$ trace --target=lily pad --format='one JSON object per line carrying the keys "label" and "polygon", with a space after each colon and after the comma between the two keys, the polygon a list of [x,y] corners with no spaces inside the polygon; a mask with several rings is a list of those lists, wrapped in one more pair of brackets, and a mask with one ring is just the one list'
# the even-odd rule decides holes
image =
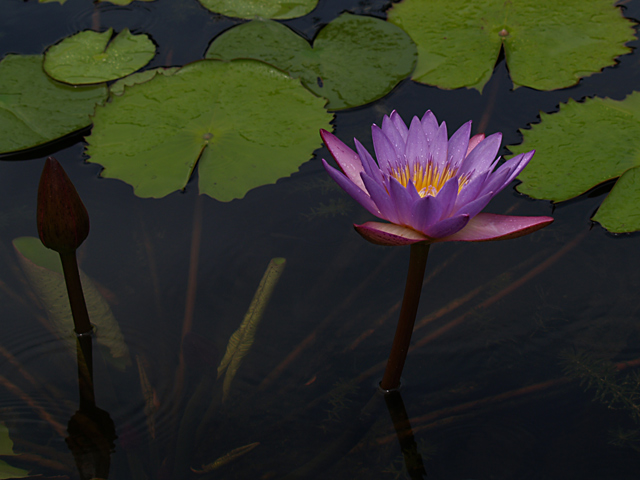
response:
{"label": "lily pad", "polygon": [[[66,286],[59,257],[57,253],[45,247],[37,237],[20,237],[13,240],[19,262],[32,288],[41,301],[47,312],[49,319],[56,329],[60,337],[72,352],[76,353],[76,342],[73,319],[67,294]],[[114,366],[123,369],[131,364],[129,351],[117,322],[108,304],[90,279],[81,270],[80,275],[91,323],[96,327],[96,336],[98,344],[108,348],[108,358]]]}
{"label": "lily pad", "polygon": [[103,85],[80,87],[73,87],[54,81],[43,72],[42,65],[43,56],[39,55],[30,56],[8,55],[0,62],[0,142],[0,153],[7,153],[41,145],[78,130],[91,124],[90,116],[93,112],[96,104],[104,101],[108,95],[107,87]]}
{"label": "lily pad", "polygon": [[521,192],[535,198],[559,202],[573,198],[608,180],[622,176],[594,219],[612,232],[631,231],[640,229],[637,217],[640,213],[640,201],[633,199],[638,197],[635,168],[640,166],[640,93],[634,93],[621,101],[600,98],[588,99],[581,103],[572,100],[560,106],[560,112],[553,114],[541,114],[541,122],[523,131],[524,140],[522,144],[508,147],[515,154],[535,149],[536,153],[528,166],[518,177],[523,183],[516,188]]}
{"label": "lily pad", "polygon": [[204,7],[213,12],[232,17],[243,18],[252,18],[256,17],[282,19],[288,19],[303,16],[309,13],[316,7],[318,0],[253,0],[249,1],[227,0],[199,0]]}
{"label": "lily pad", "polygon": [[141,68],[149,62],[155,54],[155,45],[146,34],[135,35],[130,33],[128,29],[124,29],[112,39],[113,29],[109,28],[106,32],[84,31],[66,38],[46,51],[43,67],[46,73],[56,80],[75,85],[81,85],[99,83],[117,79],[130,74]]}
{"label": "lily pad", "polygon": [[515,86],[526,86],[541,90],[550,90],[568,87],[575,84],[583,77],[615,64],[615,58],[632,50],[624,44],[634,39],[633,21],[623,17],[620,9],[610,0],[520,0],[516,1],[490,0],[479,2],[464,0],[403,0],[388,11],[388,20],[404,29],[418,45],[418,64],[413,75],[415,81],[449,89],[471,87],[481,91],[491,75],[501,48],[504,48],[507,66]]}
{"label": "lily pad", "polygon": [[[121,6],[128,5],[134,1],[136,0],[96,0],[100,3],[106,2]],[[139,1],[146,2],[150,2],[155,0],[137,0]]]}
{"label": "lily pad", "polygon": [[[17,468],[10,465],[4,461],[0,460],[0,479],[4,479],[25,478],[29,476],[28,470]],[[0,455],[5,456],[12,456],[16,454],[13,451],[13,442],[10,437],[8,429],[4,423],[0,423]]]}
{"label": "lily pad", "polygon": [[113,83],[109,88],[111,93],[115,95],[122,95],[124,92],[126,87],[146,82],[150,80],[157,75],[172,75],[178,71],[180,67],[171,67],[169,68],[159,68],[147,70],[129,75]]}
{"label": "lily pad", "polygon": [[332,117],[323,107],[324,100],[314,96],[296,80],[264,63],[252,60],[241,60],[230,62],[203,60],[188,65],[171,76],[159,75],[147,82],[127,88],[124,95],[113,97],[112,101],[96,110],[92,134],[87,138],[90,161],[105,166],[102,176],[120,179],[132,185],[136,195],[143,197],[161,197],[185,187],[199,162],[199,191],[222,201],[243,197],[250,189],[273,182],[296,171],[320,145],[318,129],[329,128]]}
{"label": "lily pad", "polygon": [[320,30],[312,46],[304,39],[282,24],[267,20],[256,20],[231,28],[215,39],[206,53],[205,58],[228,60],[239,58],[254,58],[271,64],[295,77],[299,77],[304,85],[316,94],[329,100],[328,109],[335,110],[363,105],[383,97],[412,72],[417,58],[416,48],[409,36],[396,26],[377,18],[344,13]]}

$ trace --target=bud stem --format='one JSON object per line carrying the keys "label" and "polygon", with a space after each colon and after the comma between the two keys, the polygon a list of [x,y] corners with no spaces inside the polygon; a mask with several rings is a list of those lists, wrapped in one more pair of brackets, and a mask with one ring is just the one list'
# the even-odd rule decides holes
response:
{"label": "bud stem", "polygon": [[74,322],[74,327],[76,334],[80,335],[89,333],[92,329],[81,284],[75,250],[70,253],[60,253],[61,260],[71,309]]}

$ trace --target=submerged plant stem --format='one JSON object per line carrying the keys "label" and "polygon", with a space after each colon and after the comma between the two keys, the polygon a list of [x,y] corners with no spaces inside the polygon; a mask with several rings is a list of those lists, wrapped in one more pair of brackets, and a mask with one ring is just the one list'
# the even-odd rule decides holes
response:
{"label": "submerged plant stem", "polygon": [[411,246],[409,267],[403,300],[399,319],[391,351],[380,387],[384,390],[390,390],[397,389],[400,385],[400,379],[408,351],[415,321],[423,283],[430,244],[416,243]]}

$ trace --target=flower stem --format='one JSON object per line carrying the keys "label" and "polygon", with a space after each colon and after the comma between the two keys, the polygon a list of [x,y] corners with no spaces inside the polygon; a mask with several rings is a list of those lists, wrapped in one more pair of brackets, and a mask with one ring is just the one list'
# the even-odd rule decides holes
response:
{"label": "flower stem", "polygon": [[75,251],[68,253],[60,253],[60,256],[72,314],[74,322],[75,333],[80,335],[89,333],[92,329],[83,293]]}
{"label": "flower stem", "polygon": [[400,385],[400,379],[409,348],[419,302],[430,244],[421,243],[411,244],[410,260],[403,300],[399,319],[391,351],[380,387],[385,391],[397,389]]}

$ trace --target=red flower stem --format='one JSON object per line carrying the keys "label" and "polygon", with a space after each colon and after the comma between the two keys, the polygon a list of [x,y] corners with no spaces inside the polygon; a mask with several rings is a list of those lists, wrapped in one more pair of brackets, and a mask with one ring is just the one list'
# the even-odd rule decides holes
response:
{"label": "red flower stem", "polygon": [[422,288],[430,244],[417,243],[411,245],[409,268],[401,310],[391,352],[388,359],[386,368],[380,386],[385,391],[397,389],[400,385],[400,379],[408,351],[415,321]]}
{"label": "red flower stem", "polygon": [[71,309],[74,322],[74,327],[76,334],[81,335],[90,333],[92,329],[88,313],[80,279],[78,266],[75,251],[68,253],[60,253],[61,260]]}

